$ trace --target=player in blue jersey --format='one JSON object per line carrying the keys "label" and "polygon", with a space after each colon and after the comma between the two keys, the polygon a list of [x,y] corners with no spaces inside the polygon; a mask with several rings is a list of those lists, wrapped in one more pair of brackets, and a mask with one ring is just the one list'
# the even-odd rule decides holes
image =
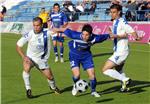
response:
{"label": "player in blue jersey", "polygon": [[[60,11],[60,7],[58,3],[55,3],[53,6],[53,10],[51,14],[50,12],[50,19],[51,23],[50,24],[50,28],[55,28],[53,27],[57,28],[66,27],[68,23],[68,21],[66,15],[62,12]],[[56,57],[55,58],[55,62],[58,62],[58,55],[57,46],[57,42],[59,42],[60,50],[60,61],[63,62],[64,62],[63,56],[64,48],[63,46],[64,38],[62,35],[62,33],[58,33],[52,36],[53,44],[54,52]]]}
{"label": "player in blue jersey", "polygon": [[[99,43],[104,41],[110,37],[110,35],[109,34],[97,35],[92,33],[93,28],[92,27],[91,25],[87,24],[85,24],[82,29],[82,32],[73,31],[73,30],[66,28],[52,29],[56,32],[64,32],[65,35],[74,40],[72,40],[68,43],[70,51],[69,54],[69,58],[73,75],[73,78],[72,76],[74,83],[75,83],[80,79],[80,64],[81,64],[83,68],[88,74],[90,82],[91,91],[91,95],[95,97],[100,97],[100,96],[96,91],[96,79],[95,75],[93,59],[92,54],[90,50],[91,46],[95,44],[95,43]],[[75,84],[73,85],[72,94],[72,95],[76,95],[78,91],[75,86]]]}

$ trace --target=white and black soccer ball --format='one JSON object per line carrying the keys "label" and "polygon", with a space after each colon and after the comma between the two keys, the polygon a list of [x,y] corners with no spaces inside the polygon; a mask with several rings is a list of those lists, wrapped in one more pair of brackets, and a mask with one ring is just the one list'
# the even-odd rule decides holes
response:
{"label": "white and black soccer ball", "polygon": [[75,83],[76,89],[80,92],[85,92],[88,88],[88,83],[84,80],[81,79],[79,80]]}

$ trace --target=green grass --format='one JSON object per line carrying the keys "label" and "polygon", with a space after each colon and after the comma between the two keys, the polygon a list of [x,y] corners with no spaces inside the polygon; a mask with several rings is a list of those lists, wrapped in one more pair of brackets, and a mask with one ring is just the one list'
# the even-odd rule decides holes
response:
{"label": "green grass", "polygon": [[[33,94],[34,95],[40,96],[34,99],[28,99],[26,98],[24,85],[22,77],[22,61],[20,57],[17,53],[15,48],[17,40],[20,38],[20,35],[10,34],[2,34],[1,39],[2,44],[1,45],[1,72],[1,79],[2,83],[1,96],[2,104],[95,104],[99,103],[110,104],[150,104],[150,67],[149,63],[150,59],[150,49],[148,45],[144,44],[132,43],[130,44],[131,52],[129,57],[126,62],[125,69],[125,73],[133,79],[134,86],[132,87],[131,92],[125,93],[120,93],[119,90],[120,86],[120,82],[115,81],[107,76],[104,76],[100,70],[112,51],[111,46],[112,48],[112,42],[108,41],[101,44],[98,44],[92,47],[92,51],[95,57],[94,58],[95,68],[97,80],[97,91],[101,93],[103,97],[95,98],[90,95],[90,89],[87,90],[87,92],[78,94],[79,95],[75,97],[71,95],[72,83],[72,74],[70,69],[70,65],[68,59],[68,54],[67,39],[65,45],[65,55],[64,55],[66,62],[62,64],[63,63],[54,63],[54,55],[52,50],[49,62],[55,77],[57,84],[64,92],[60,95],[56,95],[49,90],[47,82],[45,78],[41,74],[38,70],[34,69],[31,72],[31,83]],[[87,73],[81,70],[81,78],[88,80]]]}

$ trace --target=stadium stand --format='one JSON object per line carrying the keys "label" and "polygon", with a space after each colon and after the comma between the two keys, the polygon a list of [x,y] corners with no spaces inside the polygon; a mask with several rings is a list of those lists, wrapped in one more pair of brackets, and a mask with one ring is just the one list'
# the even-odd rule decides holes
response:
{"label": "stadium stand", "polygon": [[[9,10],[8,11],[4,20],[4,21],[11,22],[9,21],[13,22],[17,21],[19,22],[23,22],[32,21],[32,18],[38,15],[41,8],[44,7],[45,7],[45,9],[49,11],[52,7],[55,2],[53,1],[34,1],[26,2],[28,1],[24,1],[22,2],[17,5],[13,7]],[[108,8],[109,3],[101,3],[103,4],[98,4],[97,8],[96,9],[94,14],[86,15],[80,15],[80,13],[77,13],[79,17],[78,18],[80,19],[76,21],[88,21],[86,20],[90,21],[95,20],[93,21],[105,20],[110,19],[110,16],[106,15],[104,9],[105,11],[107,6]],[[60,6],[62,7],[63,5],[61,1],[60,1],[57,2],[62,5]],[[90,6],[89,4],[88,6]],[[101,18],[100,16],[101,14]]]}
{"label": "stadium stand", "polygon": [[[27,22],[32,21],[33,17],[37,16],[39,14],[40,10],[40,9],[44,7],[47,11],[51,11],[53,4],[56,3],[56,1],[52,0],[37,0],[39,1],[33,0],[35,1],[25,1],[21,2],[17,5],[8,10],[4,19],[4,21],[8,22],[12,21],[11,22],[19,21],[17,22]],[[78,11],[72,12],[68,10],[64,10],[64,4],[65,4],[64,0],[63,1],[59,0],[57,2],[58,3],[59,3],[61,7],[65,12],[67,15],[69,20],[72,21],[107,21],[111,19],[109,15],[109,9],[108,9],[112,2],[109,0],[97,0],[99,1],[94,0],[94,1],[96,4],[96,8],[93,13],[84,11],[85,12]],[[82,2],[80,3],[84,4],[84,8],[90,8],[91,6],[91,2],[85,2],[87,3]],[[78,0],[72,0],[72,5],[74,9],[79,2]],[[128,9],[125,6],[123,9],[124,18]],[[137,14],[137,18],[133,21],[138,20],[139,14]],[[79,0],[81,1],[83,0]],[[124,1],[123,3],[125,3]],[[66,5],[68,5],[67,3]]]}

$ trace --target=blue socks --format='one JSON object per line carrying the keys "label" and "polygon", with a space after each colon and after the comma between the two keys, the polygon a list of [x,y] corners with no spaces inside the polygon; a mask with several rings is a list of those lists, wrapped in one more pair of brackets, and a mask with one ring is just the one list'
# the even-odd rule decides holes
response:
{"label": "blue socks", "polygon": [[55,46],[53,47],[55,55],[57,57],[58,57],[57,46]]}
{"label": "blue socks", "polygon": [[78,77],[73,76],[72,78],[75,84],[80,78]]}
{"label": "blue socks", "polygon": [[96,88],[96,82],[97,84],[96,78],[92,79],[90,81],[91,92],[95,92]]}
{"label": "blue socks", "polygon": [[62,46],[60,46],[60,57],[63,58],[64,47]]}
{"label": "blue socks", "polygon": [[[60,57],[62,57],[63,59],[64,47],[62,45],[60,48]],[[58,53],[57,46],[55,46],[53,47],[54,51],[56,57],[57,56],[58,58]]]}

